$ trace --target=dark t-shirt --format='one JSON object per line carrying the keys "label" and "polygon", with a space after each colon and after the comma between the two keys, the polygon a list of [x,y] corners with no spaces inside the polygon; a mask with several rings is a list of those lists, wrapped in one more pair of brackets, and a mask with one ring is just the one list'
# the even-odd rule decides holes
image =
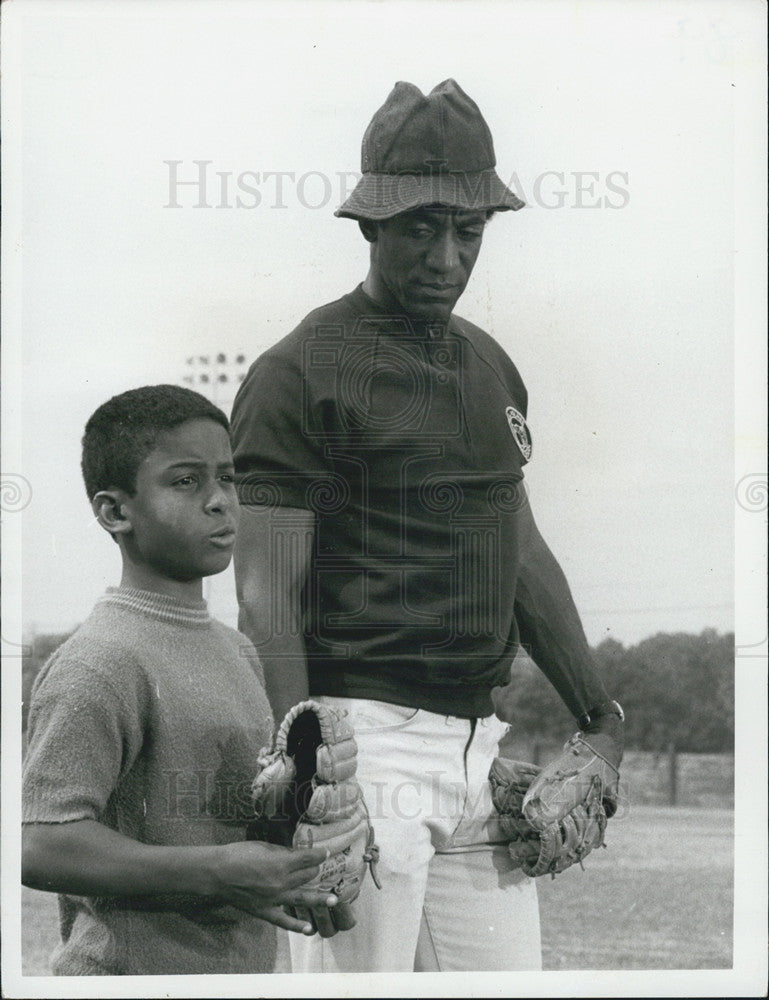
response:
{"label": "dark t-shirt", "polygon": [[490,688],[505,683],[518,638],[513,612],[519,548],[517,515],[525,501],[522,469],[531,454],[531,440],[525,422],[527,393],[513,362],[488,334],[457,316],[446,326],[427,326],[384,311],[358,289],[316,311],[254,363],[234,403],[232,428],[240,502],[272,506],[270,557],[278,573],[294,542],[282,509],[293,506],[315,511],[316,527],[312,569],[305,592],[305,633],[311,693],[377,699],[457,715],[490,715]]}

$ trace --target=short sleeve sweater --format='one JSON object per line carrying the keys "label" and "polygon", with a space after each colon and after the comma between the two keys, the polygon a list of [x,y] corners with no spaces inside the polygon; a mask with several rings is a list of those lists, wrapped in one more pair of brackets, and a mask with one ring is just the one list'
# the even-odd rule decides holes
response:
{"label": "short sleeve sweater", "polygon": [[[191,603],[131,588],[113,588],[100,599],[90,616],[45,664],[33,688],[23,778],[23,822],[52,823],[93,819],[141,842],[158,845],[213,845],[243,840],[249,816],[250,791],[259,749],[271,740],[273,721],[256,652],[246,637],[211,618],[204,602]],[[139,878],[136,899],[59,896],[62,939],[51,960],[54,974],[181,974],[269,972],[275,963],[274,927],[233,907],[177,896],[148,903],[141,899]]]}

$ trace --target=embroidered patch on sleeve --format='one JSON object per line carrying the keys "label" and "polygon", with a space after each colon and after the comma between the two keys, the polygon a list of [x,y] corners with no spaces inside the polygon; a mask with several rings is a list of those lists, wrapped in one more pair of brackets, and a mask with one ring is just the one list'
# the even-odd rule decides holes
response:
{"label": "embroidered patch on sleeve", "polygon": [[508,406],[505,411],[509,426],[515,441],[525,460],[529,462],[532,452],[532,438],[524,417],[518,410],[511,406]]}

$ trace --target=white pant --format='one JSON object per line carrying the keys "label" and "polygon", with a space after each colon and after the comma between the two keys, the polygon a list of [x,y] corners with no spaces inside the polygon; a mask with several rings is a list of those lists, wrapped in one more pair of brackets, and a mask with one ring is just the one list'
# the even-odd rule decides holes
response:
{"label": "white pant", "polygon": [[293,972],[460,971],[512,971],[541,969],[541,952],[536,881],[511,868],[507,849],[497,827],[488,784],[488,769],[508,726],[493,717],[477,720],[460,719],[371,700],[319,697],[320,701],[347,712],[359,747],[358,774],[381,853],[378,869],[381,891],[367,874],[360,897],[353,905],[357,920],[355,928],[327,939],[289,934]]}

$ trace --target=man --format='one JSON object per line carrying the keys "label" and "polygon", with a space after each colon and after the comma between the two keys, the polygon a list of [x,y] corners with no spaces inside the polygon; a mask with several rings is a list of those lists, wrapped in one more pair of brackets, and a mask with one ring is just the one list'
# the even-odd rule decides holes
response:
{"label": "man", "polygon": [[358,772],[380,845],[381,893],[368,881],[356,905],[357,927],[330,939],[292,943],[293,971],[478,970],[540,968],[540,938],[535,883],[513,867],[489,800],[487,774],[508,727],[494,712],[510,717],[499,689],[508,684],[514,654],[524,643],[586,732],[602,732],[603,748],[618,766],[621,755],[621,708],[610,700],[597,673],[565,579],[534,525],[522,481],[532,448],[525,386],[510,359],[488,334],[452,313],[477,260],[488,217],[523,205],[497,176],[491,134],[477,107],[452,79],[425,96],[412,84],[398,83],[363,135],[362,180],[336,214],[357,220],[371,252],[368,276],[353,292],[315,311],[255,363],[235,402],[232,421],[236,470],[244,516],[235,560],[243,629],[258,646],[275,717],[308,695],[347,711],[359,745]]}

